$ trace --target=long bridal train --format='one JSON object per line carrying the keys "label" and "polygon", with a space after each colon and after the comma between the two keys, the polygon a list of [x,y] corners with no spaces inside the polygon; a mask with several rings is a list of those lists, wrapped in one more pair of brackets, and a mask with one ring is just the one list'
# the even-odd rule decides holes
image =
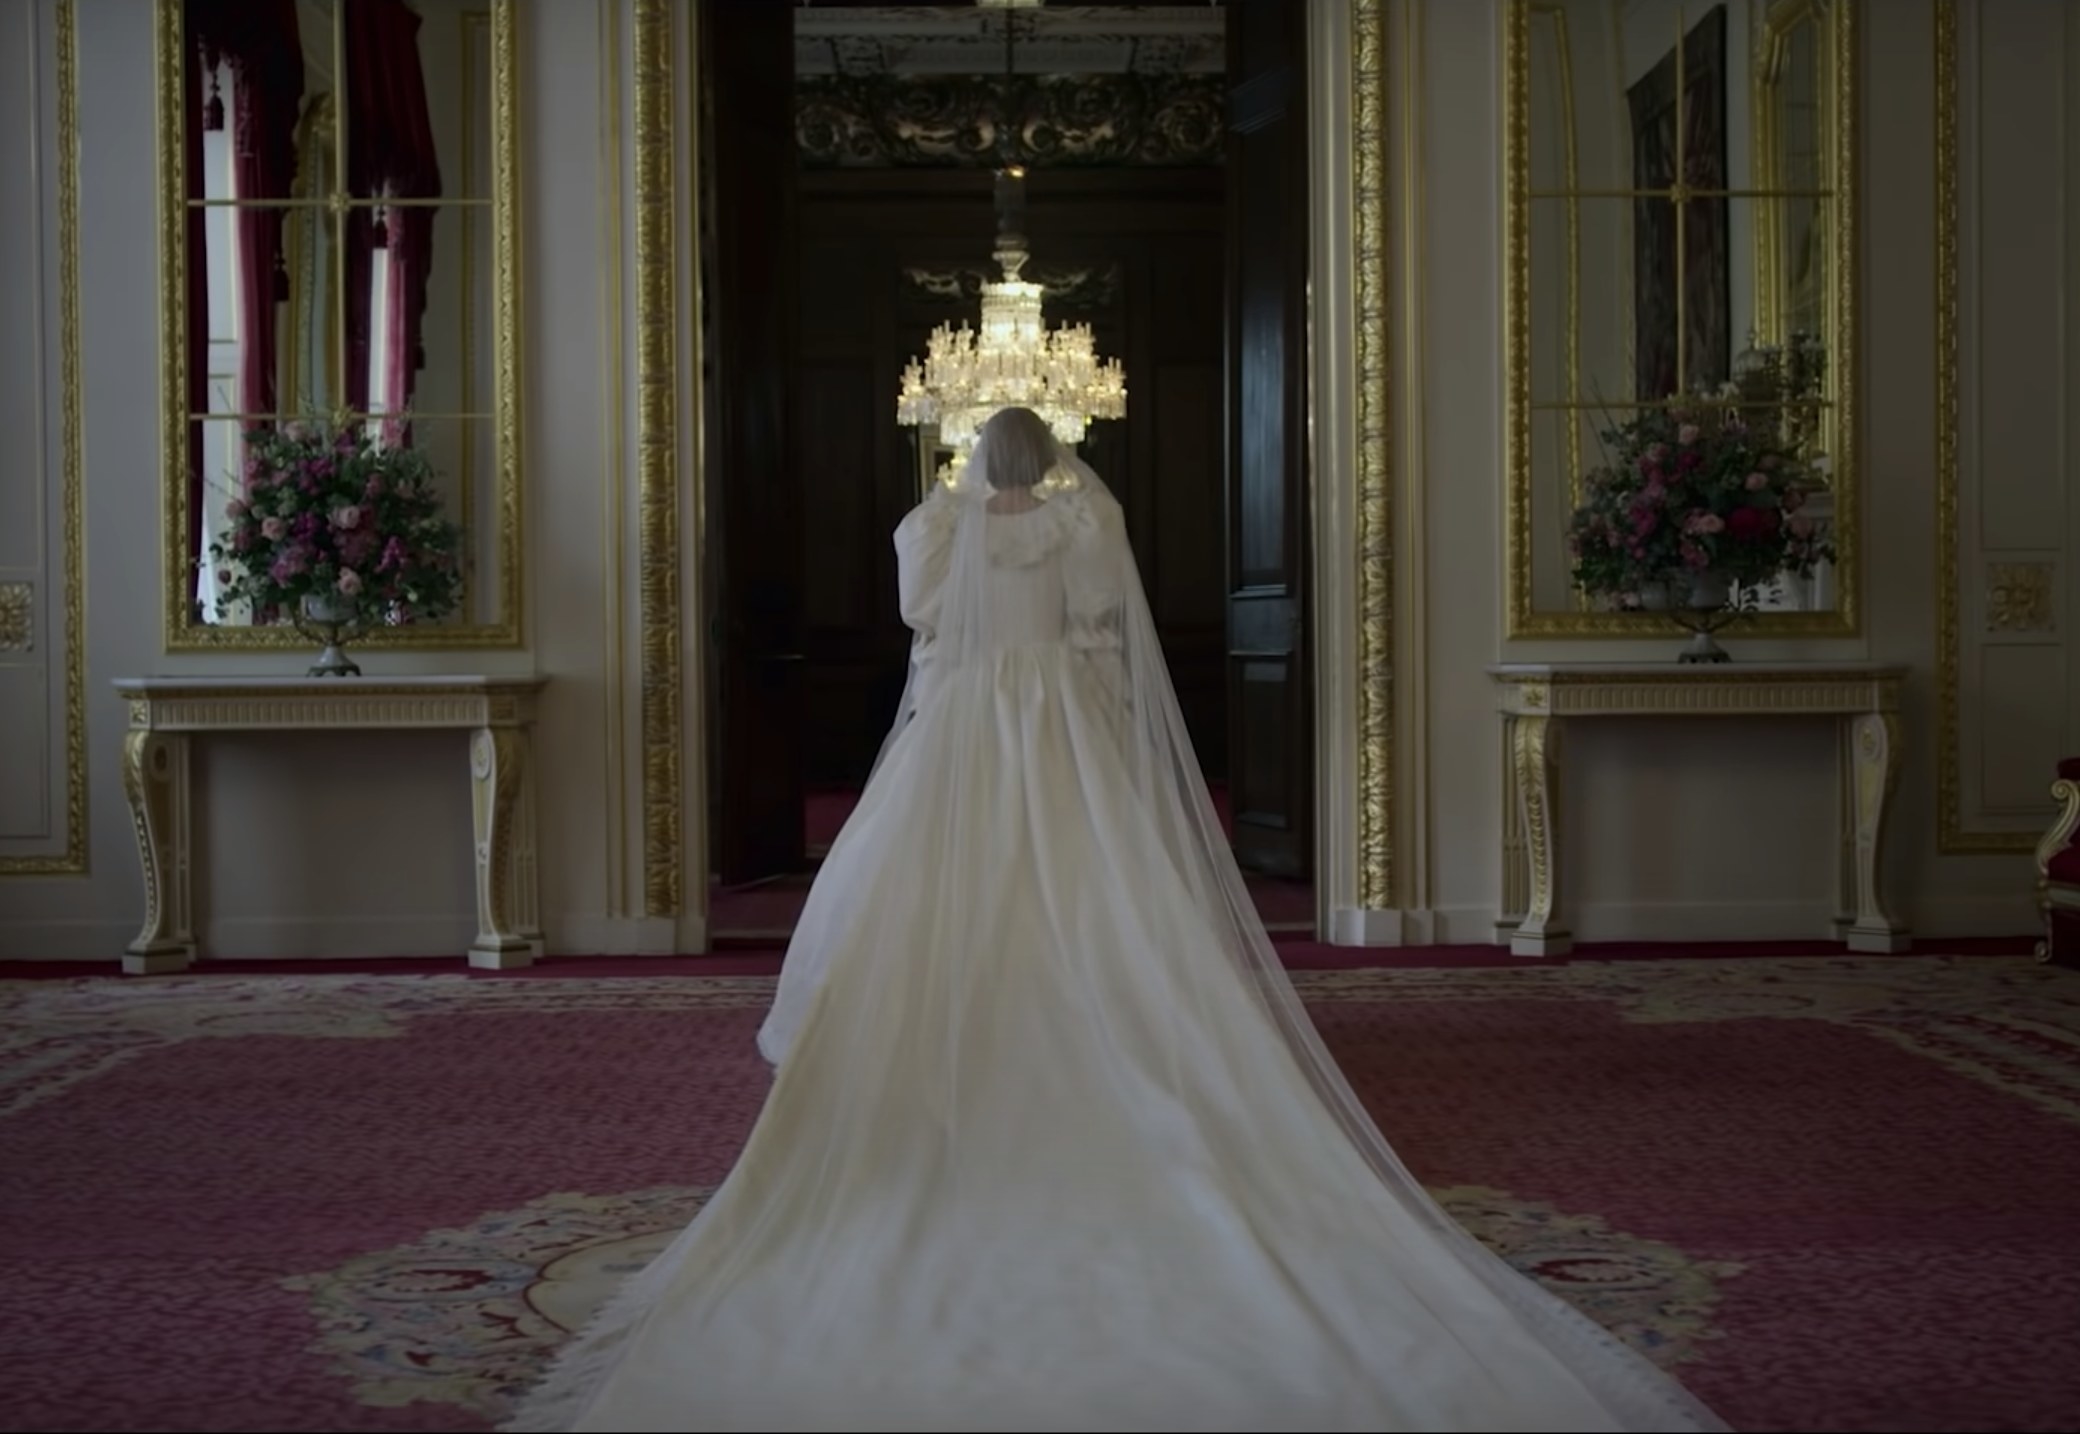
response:
{"label": "long bridal train", "polygon": [[509,1427],[521,1430],[1685,1430],[1723,1427],[1698,1402],[1616,1339],[1514,1272],[1453,1224],[1395,1158],[1330,1061],[1265,938],[1199,782],[1115,501],[1074,457],[999,414],[963,477],[908,518],[897,535],[905,614],[920,633],[916,672],[883,761],[828,858],[802,919],[761,1044],[779,1066],[771,1096],[735,1170],[706,1210],[575,1341]]}

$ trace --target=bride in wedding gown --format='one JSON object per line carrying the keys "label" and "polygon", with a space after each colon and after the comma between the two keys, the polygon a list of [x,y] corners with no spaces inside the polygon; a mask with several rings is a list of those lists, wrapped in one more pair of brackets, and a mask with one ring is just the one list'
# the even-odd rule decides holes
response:
{"label": "bride in wedding gown", "polygon": [[1337,1071],[1270,947],[1199,777],[1114,497],[1027,409],[992,417],[959,479],[913,510],[897,531],[902,615],[917,634],[910,685],[878,766],[810,894],[759,1042],[777,1078],[738,1164],[704,1212],[575,1339],[519,1411],[513,1430],[1479,1431],[1706,1430],[1725,1426],[1642,1357],[1514,1271],[1461,1230],[1402,1166]]}

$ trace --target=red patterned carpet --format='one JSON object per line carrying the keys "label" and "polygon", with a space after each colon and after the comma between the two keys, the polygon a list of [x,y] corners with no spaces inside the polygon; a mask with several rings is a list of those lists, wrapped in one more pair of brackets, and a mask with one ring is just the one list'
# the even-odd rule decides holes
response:
{"label": "red patterned carpet", "polygon": [[[0,1226],[7,1246],[0,1329],[8,1367],[0,1424],[11,1430],[468,1430],[485,1428],[617,1276],[646,1258],[724,1175],[767,1086],[751,1040],[770,988],[762,977],[239,976],[0,983]],[[1455,1213],[1517,1263],[1665,1362],[1741,1429],[2070,1430],[2080,1398],[2080,977],[2012,958],[1761,958],[1304,974],[1324,1031],[1404,1156]]]}

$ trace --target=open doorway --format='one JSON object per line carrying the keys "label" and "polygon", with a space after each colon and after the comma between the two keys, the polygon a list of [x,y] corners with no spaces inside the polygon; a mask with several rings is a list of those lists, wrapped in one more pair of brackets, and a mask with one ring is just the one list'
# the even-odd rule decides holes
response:
{"label": "open doorway", "polygon": [[703,179],[709,611],[711,936],[718,941],[778,942],[789,934],[817,862],[855,803],[901,692],[909,638],[895,611],[892,530],[938,467],[931,433],[898,424],[895,401],[902,370],[939,324],[974,323],[981,282],[992,278],[994,173],[1008,161],[1026,166],[1027,277],[1045,285],[1048,324],[1089,324],[1099,353],[1124,363],[1129,397],[1125,419],[1094,424],[1081,450],[1119,495],[1195,746],[1267,925],[1289,932],[1314,930],[1312,679],[1307,667],[1308,532],[1305,429],[1306,157],[1300,81],[1302,7],[1275,0],[1192,6],[959,4],[915,6],[704,0]]}

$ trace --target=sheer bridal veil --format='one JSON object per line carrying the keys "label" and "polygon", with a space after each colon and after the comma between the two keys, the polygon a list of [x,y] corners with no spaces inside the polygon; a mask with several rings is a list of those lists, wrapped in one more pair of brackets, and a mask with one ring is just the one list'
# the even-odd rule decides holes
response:
{"label": "sheer bridal veil", "polygon": [[[1508,1346],[1543,1345],[1622,1430],[1724,1428],[1702,1405],[1610,1334],[1513,1270],[1460,1228],[1397,1159],[1330,1057],[1258,917],[1201,775],[1114,494],[1030,412],[1015,408],[992,417],[963,469],[906,517],[897,534],[903,615],[918,635],[903,700],[855,814],[835,841],[801,918],[762,1043],[778,1064],[776,1082],[739,1163],[698,1221],[620,1291],[508,1429],[569,1429],[625,1356],[623,1387],[656,1386],[666,1400],[696,1354],[783,1377],[787,1362],[863,1348],[883,1315],[982,1290],[1007,1246],[1039,1251],[1006,1298],[1061,1301],[1054,1267],[1133,1258],[1152,1207],[1169,1214],[1174,1191],[1209,1190],[1273,1222],[1295,1189],[1381,1224],[1349,1257],[1466,1273],[1521,1325]],[[1444,1334],[1485,1359],[1486,1301],[1476,1314],[1435,1313]],[[827,1298],[850,1317],[833,1326],[811,1317]],[[1466,1289],[1464,1279],[1424,1279],[1408,1287]]]}

